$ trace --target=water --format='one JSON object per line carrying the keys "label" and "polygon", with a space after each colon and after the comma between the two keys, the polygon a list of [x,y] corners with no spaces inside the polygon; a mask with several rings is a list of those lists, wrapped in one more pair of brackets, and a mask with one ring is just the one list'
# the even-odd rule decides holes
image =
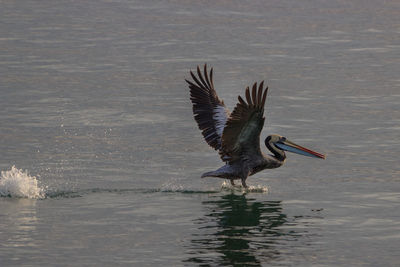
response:
{"label": "water", "polygon": [[[300,1],[199,2],[173,1],[1,1],[0,6],[0,171],[0,266],[160,266],[226,265],[285,266],[398,266],[400,238],[400,168],[398,164],[400,153],[400,60],[400,4],[396,1]],[[218,179],[199,179],[201,173],[221,167],[218,155],[204,142],[193,119],[185,78],[189,77],[188,70],[206,62],[214,68],[214,85],[231,111],[245,87],[256,81],[265,80],[270,89],[267,101],[267,119],[261,138],[273,133],[283,135],[297,143],[327,155],[326,161],[289,154],[285,167],[262,172],[247,180],[252,190],[233,189]]]}

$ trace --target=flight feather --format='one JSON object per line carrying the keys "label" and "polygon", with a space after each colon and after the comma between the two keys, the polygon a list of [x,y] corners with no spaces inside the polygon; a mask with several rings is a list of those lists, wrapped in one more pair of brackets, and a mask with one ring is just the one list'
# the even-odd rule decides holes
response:
{"label": "flight feather", "polygon": [[190,73],[193,81],[186,80],[190,89],[190,98],[193,105],[193,111],[194,117],[205,140],[210,146],[217,150],[220,150],[222,143],[222,136],[224,127],[229,116],[229,112],[226,107],[223,101],[219,99],[213,84],[213,71],[212,67],[209,74],[205,63],[203,73],[202,73],[199,66],[197,68],[197,77],[191,70]]}

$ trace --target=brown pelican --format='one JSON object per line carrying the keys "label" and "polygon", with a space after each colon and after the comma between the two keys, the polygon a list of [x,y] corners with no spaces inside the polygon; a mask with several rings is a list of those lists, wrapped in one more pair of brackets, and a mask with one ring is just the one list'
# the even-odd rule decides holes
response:
{"label": "brown pelican", "polygon": [[238,102],[232,113],[229,112],[224,103],[218,97],[214,88],[213,79],[213,68],[208,75],[207,65],[204,65],[204,75],[197,66],[197,77],[191,70],[190,73],[193,81],[186,80],[190,89],[190,98],[193,104],[193,109],[194,117],[205,140],[209,145],[219,152],[221,159],[227,164],[214,171],[204,173],[201,177],[217,177],[229,179],[232,185],[234,185],[234,180],[240,179],[243,187],[247,188],[246,181],[247,177],[265,169],[278,168],[285,162],[286,156],[285,151],[292,152],[306,156],[325,159],[325,156],[321,154],[298,145],[279,135],[269,135],[265,140],[265,145],[273,155],[266,155],[261,152],[260,145],[260,134],[263,128],[265,117],[263,116],[268,87],[264,89],[262,81],[257,88],[257,83],[254,83],[251,92],[248,86],[245,91],[246,102],[241,96],[238,96]]}

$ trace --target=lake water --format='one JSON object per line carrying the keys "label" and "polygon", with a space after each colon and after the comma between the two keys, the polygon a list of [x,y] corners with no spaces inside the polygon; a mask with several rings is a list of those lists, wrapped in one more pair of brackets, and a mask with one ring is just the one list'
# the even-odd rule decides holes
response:
{"label": "lake water", "polygon": [[[0,266],[185,266],[208,265],[301,266],[400,266],[400,244],[400,5],[398,1],[216,1],[51,1],[0,1],[0,196]],[[281,168],[264,171],[246,180],[253,189],[246,192],[226,186],[221,179],[200,179],[201,173],[214,170],[222,165],[218,156],[204,141],[193,119],[188,89],[184,81],[189,71],[206,62],[214,68],[214,84],[219,95],[231,111],[245,87],[256,81],[265,80],[270,89],[266,109],[266,123],[261,137],[276,133],[326,155],[326,161],[289,154],[286,164]]]}

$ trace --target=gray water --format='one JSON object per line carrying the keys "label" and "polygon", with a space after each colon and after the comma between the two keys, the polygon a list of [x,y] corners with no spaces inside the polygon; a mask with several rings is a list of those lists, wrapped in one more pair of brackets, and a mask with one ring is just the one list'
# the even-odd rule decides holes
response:
{"label": "gray water", "polygon": [[[0,171],[0,266],[174,266],[211,265],[298,266],[400,266],[400,143],[400,5],[398,1],[213,1],[44,1],[0,1]],[[283,135],[295,142],[327,155],[326,161],[289,154],[286,164],[279,169],[263,171],[247,180],[254,190],[246,192],[222,184],[223,180],[210,178],[200,179],[200,175],[222,165],[218,156],[204,141],[193,119],[188,91],[184,79],[189,77],[188,71],[206,63],[214,68],[214,84],[219,95],[231,111],[245,87],[256,81],[265,80],[270,89],[266,109],[266,122],[261,138],[273,133]]]}

